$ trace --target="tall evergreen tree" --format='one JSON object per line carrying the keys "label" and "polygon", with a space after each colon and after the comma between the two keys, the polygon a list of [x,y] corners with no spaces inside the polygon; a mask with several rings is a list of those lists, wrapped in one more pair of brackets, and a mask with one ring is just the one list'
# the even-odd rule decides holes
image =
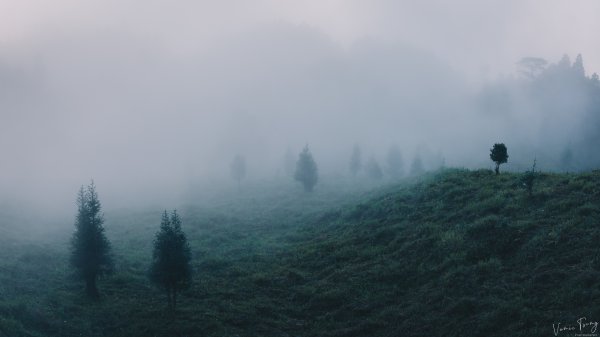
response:
{"label": "tall evergreen tree", "polygon": [[99,294],[96,283],[98,277],[111,272],[113,268],[113,263],[110,251],[110,244],[104,233],[104,219],[101,213],[101,205],[93,182],[85,188],[82,186],[79,191],[77,199],[78,212],[77,212],[75,225],[76,229],[71,240],[71,256],[70,261],[77,275],[85,281],[87,294],[93,298],[98,298]]}
{"label": "tall evergreen tree", "polygon": [[356,176],[360,170],[362,166],[362,157],[360,148],[358,145],[354,145],[353,151],[350,159],[349,168],[353,176]]}
{"label": "tall evergreen tree", "polygon": [[573,70],[575,73],[577,75],[583,78],[584,76],[585,78],[585,71],[581,54],[578,54],[575,61],[572,65]]}
{"label": "tall evergreen tree", "polygon": [[159,231],[156,234],[154,242],[153,258],[149,274],[151,280],[158,286],[164,289],[167,293],[169,309],[175,310],[177,301],[177,293],[190,287],[192,279],[191,258],[191,251],[186,236],[181,227],[181,219],[175,210],[170,215],[164,210]]}
{"label": "tall evergreen tree", "polygon": [[296,170],[294,175],[294,179],[302,183],[304,188],[306,192],[311,192],[316,184],[318,180],[318,171],[317,166],[309,149],[307,144],[299,156],[298,160],[296,164]]}

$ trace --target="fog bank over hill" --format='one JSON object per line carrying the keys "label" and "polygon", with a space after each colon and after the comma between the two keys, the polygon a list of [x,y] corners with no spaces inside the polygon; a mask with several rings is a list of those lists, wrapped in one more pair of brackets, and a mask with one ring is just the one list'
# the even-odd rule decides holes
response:
{"label": "fog bank over hill", "polygon": [[[174,6],[161,1],[128,1],[93,2],[85,6],[76,1],[61,1],[51,7],[39,0],[0,5],[0,202],[32,201],[54,209],[72,209],[76,189],[93,178],[108,207],[119,207],[132,203],[175,203],[191,185],[229,183],[229,164],[236,153],[246,156],[249,180],[284,176],[284,155],[289,148],[295,155],[308,143],[322,175],[348,175],[348,163],[354,144],[359,144],[366,158],[373,157],[383,165],[389,146],[398,145],[407,168],[417,153],[424,158],[426,169],[435,169],[442,161],[446,166],[492,167],[487,154],[493,142],[506,142],[510,157],[507,169],[524,170],[536,156],[542,170],[577,170],[598,167],[598,157],[591,149],[598,143],[598,90],[591,74],[599,69],[600,52],[594,45],[588,28],[599,24],[587,16],[599,6],[593,1],[568,6],[550,1],[537,13],[533,1],[493,1],[485,6],[474,1],[410,3],[386,1],[369,2],[281,3],[273,1],[179,2]],[[516,63],[525,56],[541,56],[550,62],[536,78],[523,78]],[[574,13],[578,15],[566,31],[554,31]],[[582,52],[586,70],[578,72],[576,55]],[[567,164],[563,159],[569,150],[573,159]],[[572,59],[558,62],[565,51]]]}

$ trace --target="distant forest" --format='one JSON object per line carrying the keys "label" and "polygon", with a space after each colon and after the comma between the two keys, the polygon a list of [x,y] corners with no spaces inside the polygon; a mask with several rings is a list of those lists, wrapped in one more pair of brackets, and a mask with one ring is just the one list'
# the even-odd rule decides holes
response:
{"label": "distant forest", "polygon": [[[489,114],[493,123],[505,123],[510,128],[527,131],[520,132],[519,151],[512,151],[516,158],[522,153],[532,153],[548,167],[560,171],[576,171],[593,169],[600,167],[600,157],[597,152],[600,147],[600,80],[598,74],[586,75],[582,56],[578,55],[573,63],[567,54],[559,61],[551,64],[543,58],[529,57],[521,59],[517,64],[521,76],[497,81],[491,84],[485,85],[478,98],[478,110],[485,114]],[[533,158],[517,158],[524,165],[530,165]],[[531,115],[543,117],[540,119],[530,119]]]}

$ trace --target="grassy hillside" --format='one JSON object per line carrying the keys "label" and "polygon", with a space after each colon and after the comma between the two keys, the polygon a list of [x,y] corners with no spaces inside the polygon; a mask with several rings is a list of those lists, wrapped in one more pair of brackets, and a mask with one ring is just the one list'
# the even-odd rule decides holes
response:
{"label": "grassy hillside", "polygon": [[83,285],[70,278],[67,262],[69,232],[42,243],[15,244],[0,251],[0,336],[412,336],[551,336],[553,322],[571,326],[580,317],[600,321],[600,173],[539,175],[532,197],[522,188],[519,174],[504,173],[498,176],[489,171],[446,170],[418,181],[367,191],[364,187],[321,186],[310,196],[288,186],[257,187],[199,205],[193,202],[181,212],[194,256],[195,284],[181,299],[176,317],[166,314],[166,297],[149,283],[146,277],[152,238],[160,220],[160,210],[106,213],[107,233],[112,242],[117,264],[116,274],[100,281],[101,302],[89,302],[83,295]]}

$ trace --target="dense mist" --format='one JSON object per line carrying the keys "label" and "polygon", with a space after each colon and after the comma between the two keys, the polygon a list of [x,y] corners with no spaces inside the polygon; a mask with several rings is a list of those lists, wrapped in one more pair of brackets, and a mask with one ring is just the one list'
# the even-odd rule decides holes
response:
{"label": "dense mist", "polygon": [[[407,172],[414,157],[419,155],[429,171],[441,165],[490,168],[489,149],[494,142],[506,142],[510,157],[507,169],[524,170],[536,159],[543,170],[580,170],[598,167],[598,155],[583,145],[598,144],[598,89],[591,75],[600,67],[600,51],[593,46],[591,7],[598,9],[596,2],[580,2],[566,6],[557,1],[547,3],[544,13],[531,18],[527,15],[537,8],[533,1],[494,1],[485,5],[470,1],[452,2],[432,1],[426,6],[406,2],[378,1],[366,3],[334,1],[323,4],[227,1],[223,3],[112,1],[85,5],[69,0],[50,6],[40,1],[0,5],[0,155],[0,201],[10,204],[24,201],[55,210],[71,210],[77,187],[94,179],[108,208],[147,203],[177,203],[190,187],[217,183],[232,184],[228,168],[235,155],[245,156],[249,180],[285,176],[285,151],[296,154],[308,144],[323,175],[349,175],[348,165],[354,144],[358,144],[365,156],[383,163],[391,145],[401,150]],[[529,56],[544,58],[549,62],[535,78],[523,76],[518,61]],[[559,61],[565,52],[573,58],[582,52],[586,67],[571,77],[576,61]],[[574,23],[559,34],[556,22]],[[567,164],[560,161],[570,150],[574,159]],[[569,18],[574,12],[579,16],[575,23]]]}
{"label": "dense mist", "polygon": [[0,0],[0,337],[157,336],[595,336],[600,319],[600,70],[600,0],[525,0],[220,0],[56,0]]}

